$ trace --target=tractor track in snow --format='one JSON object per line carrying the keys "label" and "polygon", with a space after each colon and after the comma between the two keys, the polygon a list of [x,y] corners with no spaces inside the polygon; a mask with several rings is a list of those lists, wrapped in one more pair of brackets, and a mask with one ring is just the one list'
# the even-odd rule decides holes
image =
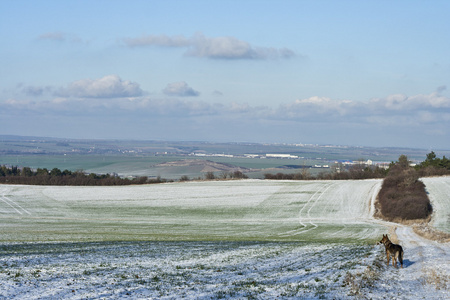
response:
{"label": "tractor track in snow", "polygon": [[[28,210],[23,207],[17,202],[13,200],[7,196],[6,195],[8,191],[8,189],[2,189],[0,192],[0,200],[15,211],[15,213],[17,213],[21,215],[26,214],[31,215],[31,214]],[[0,209],[0,213],[9,214],[12,212],[10,211],[6,211],[2,209],[1,211]]]}

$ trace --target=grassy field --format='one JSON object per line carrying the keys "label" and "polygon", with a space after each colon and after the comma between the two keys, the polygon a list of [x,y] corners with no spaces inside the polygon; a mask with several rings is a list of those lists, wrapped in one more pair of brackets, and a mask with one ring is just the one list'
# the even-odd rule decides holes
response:
{"label": "grassy field", "polygon": [[[100,243],[57,243],[9,245],[0,245],[0,279],[3,283],[0,287],[0,299],[120,299],[126,298],[143,299],[219,299],[224,298],[247,299],[272,299],[276,298],[293,299],[347,298],[356,295],[353,285],[359,279],[354,279],[352,273],[363,273],[370,261],[378,255],[371,246],[364,245],[354,246],[336,244],[227,242],[104,242]],[[375,278],[365,279],[361,289],[371,284]]]}
{"label": "grassy field", "polygon": [[449,198],[450,192],[450,177],[442,177],[424,178],[421,180],[425,183],[428,194],[433,207],[433,218],[432,225],[439,230],[450,233],[450,202]]}
{"label": "grassy field", "polygon": [[[287,170],[272,170],[285,165],[313,165],[317,163],[324,163],[313,160],[298,159],[294,160],[280,159],[257,159],[236,157],[232,158],[224,157],[198,157],[170,155],[154,156],[106,155],[85,155],[70,154],[66,155],[32,155],[0,156],[0,165],[28,166],[32,168],[46,168],[50,170],[56,168],[63,170],[67,169],[73,171],[82,170],[89,173],[108,174],[116,173],[122,176],[144,176],[155,177],[159,176],[166,179],[178,180],[181,176],[185,175],[192,179],[193,178],[203,177],[202,167],[195,167],[191,166],[181,167],[162,167],[157,164],[176,161],[188,159],[208,160],[240,167],[252,169],[258,169],[261,171],[256,171],[248,172],[247,175],[252,178],[263,178],[265,172],[299,172],[299,169]],[[310,169],[310,174],[314,175],[327,169]],[[220,176],[220,172],[215,175]]]}
{"label": "grassy field", "polygon": [[[296,181],[242,180],[176,183],[153,185],[117,187],[77,187],[0,185],[0,299],[86,298],[97,299],[135,298],[142,299],[216,299],[220,298],[253,299],[360,299],[365,297],[373,299],[446,299],[450,290],[450,244],[440,244],[424,240],[414,234],[411,228],[401,226],[397,232],[405,251],[405,269],[394,270],[392,266],[385,266],[384,248],[374,244],[393,224],[372,219],[373,203],[381,184],[381,180],[347,181]],[[450,177],[424,180],[435,208],[434,224],[444,230],[448,215],[448,197]]]}
{"label": "grassy field", "polygon": [[236,181],[191,182],[136,186],[112,187],[15,186],[9,185],[0,186],[0,224],[2,228],[1,241],[50,241],[177,240],[195,240],[294,241],[353,240],[372,241],[385,231],[384,227],[370,222],[371,202],[382,181],[377,180],[355,181],[273,181],[244,180]]}
{"label": "grassy field", "polygon": [[200,299],[223,298],[329,297],[340,298],[354,295],[348,273],[364,273],[365,266],[379,254],[373,246],[374,242],[386,228],[370,221],[371,203],[381,181],[278,181],[242,180],[176,183],[140,186],[108,187],[17,186],[0,185],[0,281],[0,298],[17,299],[63,298],[68,299],[93,298],[119,298],[126,297],[172,299],[179,298]]}

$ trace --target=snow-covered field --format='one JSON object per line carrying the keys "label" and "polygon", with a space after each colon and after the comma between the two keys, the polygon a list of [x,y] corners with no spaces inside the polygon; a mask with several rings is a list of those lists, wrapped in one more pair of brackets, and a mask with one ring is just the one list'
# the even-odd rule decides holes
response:
{"label": "snow-covered field", "polygon": [[425,183],[427,191],[434,210],[432,223],[433,227],[446,232],[450,232],[450,177],[432,177],[430,178],[424,178],[421,180]]}
{"label": "snow-covered field", "polygon": [[[128,187],[53,187],[0,185],[0,299],[159,298],[167,299],[260,298],[345,299],[349,298],[396,299],[448,299],[450,292],[450,245],[429,241],[419,237],[408,227],[373,219],[373,202],[382,182],[378,180],[352,181],[269,181],[246,180],[221,182],[196,182]],[[443,231],[448,229],[450,177],[424,179],[435,210],[432,224]],[[405,249],[405,264],[402,270],[385,265],[384,247],[374,245],[377,240],[395,226],[400,245]]]}
{"label": "snow-covered field", "polygon": [[239,181],[219,181],[178,183],[132,186],[106,187],[18,186],[7,185],[0,186],[0,222],[3,230],[0,241],[97,241],[188,240],[301,241],[360,240],[375,241],[386,228],[371,221],[372,203],[381,184],[381,180],[351,181],[277,181],[243,180]]}

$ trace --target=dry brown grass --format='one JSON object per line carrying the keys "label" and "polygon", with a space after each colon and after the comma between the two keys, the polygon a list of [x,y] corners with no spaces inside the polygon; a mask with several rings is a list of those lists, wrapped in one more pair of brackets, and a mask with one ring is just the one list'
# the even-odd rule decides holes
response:
{"label": "dry brown grass", "polygon": [[436,270],[432,269],[428,269],[423,273],[425,273],[425,277],[426,283],[431,285],[435,287],[438,291],[442,289],[446,290],[450,289],[450,276],[443,274],[438,273]]}
{"label": "dry brown grass", "polygon": [[349,295],[353,296],[357,299],[368,299],[364,294],[364,289],[373,289],[377,284],[380,279],[381,275],[384,265],[381,261],[381,259],[375,259],[372,264],[367,266],[362,273],[360,272],[353,274],[351,272],[347,272],[342,285],[349,287],[350,291]]}
{"label": "dry brown grass", "polygon": [[440,231],[432,227],[425,223],[421,224],[414,224],[412,227],[415,233],[424,238],[435,241],[439,242],[444,243],[450,242],[450,234],[445,232]]}

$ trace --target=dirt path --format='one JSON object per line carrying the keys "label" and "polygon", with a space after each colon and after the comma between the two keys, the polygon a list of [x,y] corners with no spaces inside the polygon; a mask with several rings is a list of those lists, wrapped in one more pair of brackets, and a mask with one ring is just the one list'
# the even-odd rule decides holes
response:
{"label": "dirt path", "polygon": [[[425,239],[416,234],[410,226],[396,224],[395,233],[399,244],[404,248],[404,267],[396,269],[391,264],[387,266],[383,247],[379,246],[382,253],[379,257],[382,262],[382,266],[376,286],[372,289],[365,291],[365,297],[375,299],[389,298],[398,299],[448,299],[450,294],[450,243],[441,243]],[[393,223],[385,222],[387,226],[393,226]]]}
{"label": "dirt path", "polygon": [[[372,217],[371,221],[377,223],[381,224],[389,228],[389,236],[393,242],[401,245],[404,250],[404,269],[395,269],[391,264],[387,266],[383,246],[379,245],[378,251],[379,255],[378,259],[382,262],[378,279],[375,286],[367,289],[364,294],[365,298],[380,299],[386,298],[401,299],[450,299],[450,242],[443,243],[429,240],[420,236],[415,233],[412,226],[383,221]],[[433,218],[436,223],[443,227],[448,205],[448,197],[446,191],[442,184],[448,184],[448,179],[443,178],[425,180],[432,199],[433,204],[436,208]],[[375,199],[372,199],[370,207],[372,216],[375,211],[374,205]]]}

